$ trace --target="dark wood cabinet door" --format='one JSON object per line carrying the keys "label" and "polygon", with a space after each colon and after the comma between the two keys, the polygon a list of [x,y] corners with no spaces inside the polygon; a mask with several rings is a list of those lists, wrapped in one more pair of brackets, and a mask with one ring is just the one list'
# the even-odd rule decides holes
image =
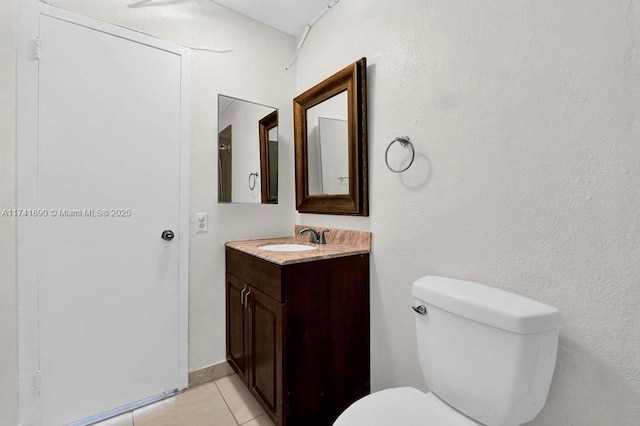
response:
{"label": "dark wood cabinet door", "polygon": [[226,312],[227,360],[232,366],[243,380],[247,382],[248,353],[247,317],[243,299],[244,294],[248,289],[248,285],[242,281],[230,274],[226,274]]}
{"label": "dark wood cabinet door", "polygon": [[271,415],[276,424],[283,424],[281,417],[282,413],[282,319],[283,305],[256,289],[250,288],[248,312],[249,320],[249,350],[251,354],[249,372],[249,388]]}

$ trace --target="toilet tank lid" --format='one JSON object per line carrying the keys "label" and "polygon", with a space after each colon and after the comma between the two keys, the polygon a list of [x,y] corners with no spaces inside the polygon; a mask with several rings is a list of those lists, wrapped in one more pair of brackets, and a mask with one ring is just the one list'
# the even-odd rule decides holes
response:
{"label": "toilet tank lid", "polygon": [[473,282],[435,276],[425,276],[413,282],[413,296],[426,304],[431,305],[466,318],[495,327],[523,334],[540,332],[559,328],[561,324],[561,318],[560,311],[554,307],[531,299],[489,286]]}

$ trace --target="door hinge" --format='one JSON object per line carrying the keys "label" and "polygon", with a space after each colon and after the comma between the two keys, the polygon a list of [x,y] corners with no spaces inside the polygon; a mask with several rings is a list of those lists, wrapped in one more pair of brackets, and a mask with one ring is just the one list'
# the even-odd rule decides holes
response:
{"label": "door hinge", "polygon": [[41,388],[41,375],[40,371],[36,371],[35,376],[35,387],[37,392],[40,392]]}
{"label": "door hinge", "polygon": [[41,50],[41,42],[40,37],[36,37],[35,46],[35,55],[36,59],[40,60]]}

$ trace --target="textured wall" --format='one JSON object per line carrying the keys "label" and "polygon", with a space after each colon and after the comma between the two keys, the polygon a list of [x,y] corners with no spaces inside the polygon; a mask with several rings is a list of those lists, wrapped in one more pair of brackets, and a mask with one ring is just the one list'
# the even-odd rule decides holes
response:
{"label": "textured wall", "polygon": [[[13,219],[0,216],[0,389],[0,424],[12,425],[17,424],[18,404],[18,393],[17,306],[17,296],[15,258],[15,224]],[[15,104],[15,46],[16,0],[0,1],[0,210],[15,208],[14,166],[15,162],[15,121],[16,117]]]}
{"label": "textured wall", "polygon": [[[225,360],[224,277],[224,242],[228,240],[291,234],[295,210],[293,199],[292,167],[282,169],[280,176],[280,203],[276,205],[217,205],[217,106],[219,93],[280,108],[280,164],[293,164],[292,122],[291,101],[294,95],[295,78],[292,71],[284,70],[291,58],[295,43],[292,37],[231,11],[208,0],[192,0],[181,2],[152,2],[142,7],[128,9],[125,1],[115,0],[92,2],[80,0],[50,0],[50,4],[87,16],[145,33],[166,40],[193,47],[234,49],[233,53],[219,54],[193,50],[191,58],[191,227],[189,305],[189,371]],[[194,216],[196,212],[209,212],[209,233],[195,234]]]}
{"label": "textured wall", "polygon": [[[297,61],[297,94],[365,55],[369,61],[370,218],[298,215],[297,223],[371,230],[373,234],[372,279],[372,376],[374,389],[403,385],[425,386],[417,363],[410,283],[425,273],[479,281],[558,306],[564,315],[556,371],[546,407],[532,424],[544,426],[587,425],[636,425],[640,416],[640,50],[638,43],[640,12],[632,0],[534,1],[384,0],[343,0],[312,29]],[[409,134],[417,147],[416,163],[405,174],[395,175],[384,166],[384,151],[393,137]]]}

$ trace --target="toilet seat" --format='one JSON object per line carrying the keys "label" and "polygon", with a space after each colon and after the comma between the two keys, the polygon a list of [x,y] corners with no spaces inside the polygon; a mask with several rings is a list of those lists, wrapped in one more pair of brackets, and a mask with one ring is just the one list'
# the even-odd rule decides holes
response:
{"label": "toilet seat", "polygon": [[402,387],[383,390],[369,395],[357,401],[345,410],[334,423],[333,426],[460,426],[480,426],[480,425],[449,406],[432,393],[424,393],[415,388],[407,387]]}

